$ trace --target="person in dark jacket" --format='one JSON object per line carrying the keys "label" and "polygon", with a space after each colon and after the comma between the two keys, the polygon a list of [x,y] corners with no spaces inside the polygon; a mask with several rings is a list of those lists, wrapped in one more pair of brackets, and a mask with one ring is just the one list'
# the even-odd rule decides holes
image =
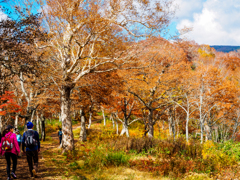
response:
{"label": "person in dark jacket", "polygon": [[60,127],[59,129],[58,133],[59,141],[60,145],[62,141],[62,131]]}
{"label": "person in dark jacket", "polygon": [[[40,150],[40,145],[39,136],[38,132],[34,131],[33,128],[33,124],[32,122],[28,122],[27,125],[28,130],[25,133],[24,131],[22,142],[22,149],[24,153],[26,152],[27,159],[30,173],[32,178],[34,178],[38,175],[36,175],[38,166],[38,153]],[[25,152],[25,148],[26,146],[26,150]]]}

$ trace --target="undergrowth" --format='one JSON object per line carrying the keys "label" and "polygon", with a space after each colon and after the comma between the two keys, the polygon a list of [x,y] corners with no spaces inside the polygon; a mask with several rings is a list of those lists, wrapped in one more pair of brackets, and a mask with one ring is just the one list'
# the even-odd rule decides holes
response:
{"label": "undergrowth", "polygon": [[[211,141],[208,141],[202,144],[197,140],[190,140],[188,143],[184,138],[180,137],[174,141],[166,138],[158,139],[142,138],[141,135],[136,129],[130,130],[130,134],[135,132],[137,136],[129,138],[118,136],[110,123],[109,122],[105,128],[100,124],[94,124],[91,129],[87,129],[87,141],[83,143],[79,142],[75,143],[75,151],[65,153],[60,160],[56,159],[51,162],[59,166],[64,164],[68,168],[69,174],[77,177],[79,172],[86,172],[90,174],[112,167],[117,167],[121,166],[151,174],[157,177],[168,177],[174,179],[184,179],[188,180],[199,179],[214,179],[219,178],[221,173],[225,173],[224,176],[227,176],[229,171],[234,173],[230,177],[236,177],[238,172],[237,166],[238,162],[240,159],[240,144],[230,141],[220,144],[216,144]],[[80,130],[78,129],[74,130],[74,139],[78,138]],[[57,152],[57,155],[61,156],[61,152]],[[142,124],[136,124],[140,126]]]}

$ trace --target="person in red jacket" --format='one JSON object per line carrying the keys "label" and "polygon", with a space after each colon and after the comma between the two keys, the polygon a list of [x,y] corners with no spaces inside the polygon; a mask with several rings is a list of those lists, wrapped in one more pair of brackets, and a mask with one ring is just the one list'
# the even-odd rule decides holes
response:
{"label": "person in red jacket", "polygon": [[[13,129],[14,129],[12,125],[8,125],[6,129],[3,131],[2,138],[0,144],[0,153],[2,156],[5,155],[5,158],[7,162],[7,171],[8,179],[12,179],[10,177],[11,175],[14,179],[18,179],[17,178],[15,174],[16,169],[17,165],[17,158],[20,153],[20,149],[17,141],[16,134],[13,133]],[[10,174],[11,158],[13,162],[12,172]]]}

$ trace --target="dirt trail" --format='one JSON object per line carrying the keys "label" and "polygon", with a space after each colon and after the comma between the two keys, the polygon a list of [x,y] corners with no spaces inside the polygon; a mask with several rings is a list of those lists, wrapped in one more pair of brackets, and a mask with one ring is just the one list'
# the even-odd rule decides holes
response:
{"label": "dirt trail", "polygon": [[[38,178],[34,178],[41,180],[39,179],[45,180],[49,179],[50,180],[58,179],[62,179],[60,178],[56,178],[56,172],[58,172],[58,170],[57,169],[53,167],[54,168],[45,167],[44,164],[44,158],[42,154],[42,152],[48,149],[50,149],[55,148],[59,146],[59,144],[53,141],[53,143],[49,144],[45,144],[41,145],[41,150],[39,154],[39,161],[38,174]],[[21,156],[23,157],[18,158],[17,170],[16,172],[17,178],[21,180],[25,180],[30,179],[30,174],[27,162],[26,155]],[[0,180],[5,180],[7,179],[6,166],[6,161],[4,155],[3,158],[0,154]],[[58,137],[56,132],[55,132],[51,134],[52,140],[58,140]],[[72,127],[75,129],[79,127],[79,125],[76,125]],[[11,167],[12,169],[12,164]]]}

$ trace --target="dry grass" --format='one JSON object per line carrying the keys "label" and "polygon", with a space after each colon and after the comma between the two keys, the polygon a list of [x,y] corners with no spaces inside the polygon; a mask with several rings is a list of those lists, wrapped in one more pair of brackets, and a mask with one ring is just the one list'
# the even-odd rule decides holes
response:
{"label": "dry grass", "polygon": [[169,178],[162,177],[156,176],[158,177],[154,177],[151,173],[138,171],[139,170],[134,170],[129,168],[123,167],[113,167],[99,171],[96,172],[90,175],[86,175],[87,178],[91,180],[95,179],[114,180],[168,180]]}

